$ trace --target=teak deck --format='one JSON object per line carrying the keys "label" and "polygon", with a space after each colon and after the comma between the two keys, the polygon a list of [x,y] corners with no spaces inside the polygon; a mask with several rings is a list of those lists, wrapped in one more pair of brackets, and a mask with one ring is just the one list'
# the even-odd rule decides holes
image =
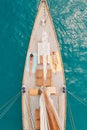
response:
{"label": "teak deck", "polygon": [[[52,21],[47,4],[45,0],[42,0],[40,4],[35,22],[34,27],[32,31],[32,34],[30,39],[29,46],[26,59],[24,71],[23,80],[22,84],[26,91],[26,92],[22,94],[22,114],[23,126],[23,130],[40,130],[40,122],[39,111],[40,113],[39,102],[40,97],[39,88],[42,86],[46,86],[47,88],[52,87],[57,88],[55,89],[56,93],[54,91],[52,96],[51,96],[54,102],[54,105],[58,113],[58,116],[60,120],[62,127],[63,128],[59,130],[65,130],[66,116],[66,94],[62,92],[63,87],[65,84],[64,70],[63,67],[61,57],[59,45],[54,28]],[[37,62],[36,70],[31,72],[33,73],[31,74],[29,74],[29,70],[26,68],[29,67],[28,60],[29,60],[28,55],[29,57],[29,53],[35,54],[35,56],[38,56],[38,43],[41,42],[42,38],[42,32],[45,31],[46,31],[48,35],[48,41],[50,44],[50,55],[52,52],[56,52],[58,55],[58,68],[57,72],[52,71],[52,67],[49,63],[47,66],[47,74],[46,81],[44,84],[43,71],[43,58],[44,57],[40,56],[40,64],[38,64],[38,60],[36,63],[36,58],[35,61],[36,64]],[[45,26],[43,25],[41,25],[41,21],[43,18],[43,10],[45,7],[45,12],[46,22]],[[34,125],[35,123],[35,128],[33,127],[32,129],[32,124]]]}

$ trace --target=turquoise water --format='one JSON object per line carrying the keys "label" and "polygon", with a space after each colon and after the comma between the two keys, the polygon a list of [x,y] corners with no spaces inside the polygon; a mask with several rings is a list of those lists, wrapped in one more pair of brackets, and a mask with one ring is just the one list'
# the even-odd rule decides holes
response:
{"label": "turquoise water", "polygon": [[[12,0],[14,1],[8,0],[0,0],[0,106],[4,104],[6,102],[13,96],[14,96],[20,91],[24,66],[25,59],[28,45],[33,25],[39,3],[39,0]],[[87,99],[87,0],[48,0],[48,3],[53,20],[55,27],[58,39],[60,44],[62,55],[65,71],[66,81],[67,85],[67,89],[85,100]],[[21,104],[21,96],[8,112],[0,121],[0,130],[22,130],[22,125]],[[73,116],[75,122],[76,130],[87,130],[87,107],[84,106],[73,98],[72,96],[68,95],[68,98],[70,103]],[[70,122],[68,112],[67,115],[67,121],[66,130],[72,130],[72,128]]]}

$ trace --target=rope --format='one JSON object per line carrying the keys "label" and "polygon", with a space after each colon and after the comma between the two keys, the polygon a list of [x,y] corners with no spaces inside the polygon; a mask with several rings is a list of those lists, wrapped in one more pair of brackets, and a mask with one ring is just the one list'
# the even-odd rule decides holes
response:
{"label": "rope", "polygon": [[[25,102],[28,112],[29,117],[30,117],[30,110],[27,104],[26,97],[25,98]],[[31,118],[29,118],[29,123],[29,125],[30,123],[29,128],[33,130],[31,123]],[[25,94],[25,96],[26,96],[26,95]]]}
{"label": "rope", "polygon": [[69,116],[72,129],[72,130],[76,130],[75,123],[73,117],[72,110],[71,112],[71,107],[69,101],[70,100],[67,100],[68,106],[68,112]]}
{"label": "rope", "polygon": [[[19,97],[21,93],[20,91],[14,98],[11,98],[11,100],[9,100],[6,104],[2,106],[0,110],[2,110],[2,108],[5,108],[2,113],[0,113],[0,119],[2,119],[7,113],[13,105],[17,100]],[[5,107],[7,104],[8,106],[6,108]],[[9,105],[10,101],[12,101],[11,104],[10,103]],[[12,100],[13,99],[15,100]]]}
{"label": "rope", "polygon": [[78,96],[77,96],[69,91],[67,90],[68,93],[78,101],[87,107],[87,102],[86,102],[81,98]]}
{"label": "rope", "polygon": [[11,102],[15,99],[15,97],[21,92],[18,92],[18,94],[15,94],[17,95],[8,100],[4,105],[0,107],[0,111],[4,108]]}
{"label": "rope", "polygon": [[[25,96],[25,103],[27,107],[29,117],[32,117],[32,114],[30,108],[30,104],[27,104],[27,100]],[[33,127],[35,130],[34,122],[32,118],[30,118],[31,125],[31,129],[33,130]]]}
{"label": "rope", "polygon": [[72,129],[73,130],[72,120],[70,114],[70,110],[68,108],[68,113],[70,120],[71,125]]}
{"label": "rope", "polygon": [[[32,113],[31,111],[30,104],[29,105],[30,111],[32,124],[34,129],[35,129],[35,126]],[[29,96],[29,102],[30,100],[30,94]]]}

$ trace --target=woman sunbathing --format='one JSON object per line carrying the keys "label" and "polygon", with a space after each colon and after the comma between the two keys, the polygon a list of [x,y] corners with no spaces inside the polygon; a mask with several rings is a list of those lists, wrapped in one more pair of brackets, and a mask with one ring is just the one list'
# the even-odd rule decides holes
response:
{"label": "woman sunbathing", "polygon": [[30,67],[29,71],[30,69],[29,73],[31,76],[32,72],[33,61],[33,57],[34,57],[32,53],[30,55],[30,60],[29,67]]}
{"label": "woman sunbathing", "polygon": [[52,61],[54,66],[55,72],[57,70],[58,58],[57,60],[56,52],[52,52]]}

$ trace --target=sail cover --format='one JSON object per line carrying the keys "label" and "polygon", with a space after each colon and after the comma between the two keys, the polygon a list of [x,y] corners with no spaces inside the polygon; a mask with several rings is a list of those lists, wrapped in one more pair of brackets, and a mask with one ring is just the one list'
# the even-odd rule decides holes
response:
{"label": "sail cover", "polygon": [[45,103],[43,92],[40,98],[40,130],[50,130],[47,117],[47,113]]}
{"label": "sail cover", "polygon": [[61,124],[60,121],[58,117],[58,115],[55,108],[54,107],[52,100],[49,94],[48,96],[45,90],[44,90],[41,96],[40,101],[40,124],[41,130],[64,130],[61,128]]}

